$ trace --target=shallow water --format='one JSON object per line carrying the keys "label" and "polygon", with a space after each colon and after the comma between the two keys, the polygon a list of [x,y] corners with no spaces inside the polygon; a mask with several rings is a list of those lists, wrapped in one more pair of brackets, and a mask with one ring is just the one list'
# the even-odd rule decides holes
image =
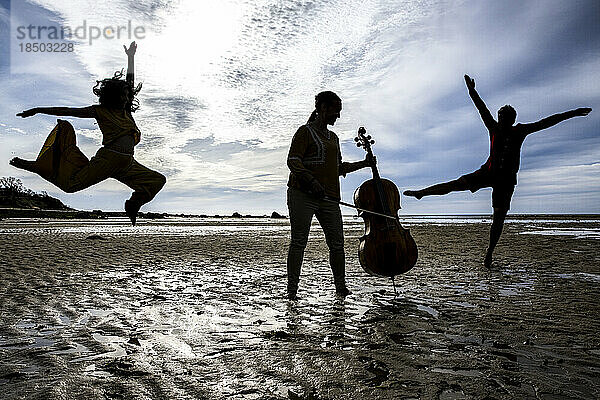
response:
{"label": "shallow water", "polygon": [[286,220],[142,220],[139,227],[128,227],[124,220],[80,221],[0,220],[1,268],[0,303],[0,388],[6,398],[98,398],[314,399],[481,398],[597,398],[600,394],[600,347],[597,298],[600,294],[600,242],[593,236],[536,234],[547,229],[574,231],[599,230],[598,219],[515,219],[508,222],[491,270],[481,266],[490,224],[484,219],[464,223],[464,218],[413,218],[406,221],[419,247],[420,257],[416,268],[396,279],[398,294],[394,294],[390,281],[366,275],[357,263],[356,246],[363,224],[350,217],[346,218],[347,280],[353,293],[344,300],[335,297],[322,232],[314,225],[303,267],[298,303],[285,301],[285,259],[289,230]]}

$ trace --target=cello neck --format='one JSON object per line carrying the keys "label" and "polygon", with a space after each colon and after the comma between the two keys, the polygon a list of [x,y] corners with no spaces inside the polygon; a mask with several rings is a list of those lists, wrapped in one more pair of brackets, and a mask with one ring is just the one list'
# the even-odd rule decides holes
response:
{"label": "cello neck", "polygon": [[[380,175],[376,166],[372,166],[373,180],[376,188],[377,196],[381,211],[386,214],[389,214],[390,212],[387,201],[385,201],[386,198]],[[386,223],[388,222],[390,221],[386,221]]]}
{"label": "cello neck", "polygon": [[[378,169],[376,165],[371,165],[372,175],[374,180],[378,183],[380,182],[380,175]],[[372,159],[374,156],[370,147],[369,147],[367,151],[368,154]]]}
{"label": "cello neck", "polygon": [[[382,184],[380,175],[378,169],[376,165],[371,165],[372,174],[374,183],[376,188],[377,196],[381,211],[384,213],[389,214],[390,211],[386,199],[385,195],[385,191]],[[371,146],[367,145],[365,149],[369,157],[373,159],[374,157]],[[390,223],[387,220],[386,223]]]}
{"label": "cello neck", "polygon": [[[371,165],[372,174],[375,187],[376,195],[380,210],[384,213],[389,214],[389,209],[381,179],[378,169],[376,165]],[[357,136],[355,140],[358,146],[363,148],[366,152],[369,158],[373,159],[374,157],[372,150],[371,145],[375,143],[372,139],[370,135],[368,137],[366,134],[366,130],[364,127],[360,127]]]}

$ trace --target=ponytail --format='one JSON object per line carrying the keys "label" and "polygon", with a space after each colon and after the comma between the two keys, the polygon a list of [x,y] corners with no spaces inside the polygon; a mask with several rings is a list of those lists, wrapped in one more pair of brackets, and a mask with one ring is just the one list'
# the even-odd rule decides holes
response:
{"label": "ponytail", "polygon": [[315,109],[311,114],[307,122],[307,123],[314,122],[312,121],[316,120],[317,116],[317,109]]}

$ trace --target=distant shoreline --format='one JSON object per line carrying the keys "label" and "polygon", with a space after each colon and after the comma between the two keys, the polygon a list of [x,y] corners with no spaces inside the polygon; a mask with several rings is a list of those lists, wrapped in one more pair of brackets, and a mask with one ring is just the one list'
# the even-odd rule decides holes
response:
{"label": "distant shoreline", "polygon": [[[95,210],[91,211],[81,210],[54,210],[15,208],[0,208],[0,219],[21,218],[62,219],[93,219],[126,218],[125,212]],[[189,218],[212,218],[216,219],[231,218],[262,218],[287,219],[288,217],[275,212],[270,215],[265,214],[261,215],[242,214],[237,212],[230,215],[220,215],[173,213],[139,212],[139,218],[144,219]],[[528,219],[533,218],[556,219],[561,219],[567,216],[579,218],[600,219],[600,214],[587,214],[566,213],[562,214],[508,214],[513,219]],[[491,217],[491,214],[401,214],[400,218],[414,217],[425,218],[429,217],[486,218]],[[348,217],[357,215],[347,214]]]}
{"label": "distant shoreline", "polygon": [[[63,219],[101,219],[126,217],[125,212],[93,210],[91,211],[79,210],[55,210],[43,209],[21,208],[0,208],[0,219],[15,218],[40,218]],[[170,213],[140,212],[137,218],[146,219],[161,219],[178,217],[179,218],[263,218],[286,219],[288,217],[274,212],[270,215],[253,215],[236,213],[229,215],[187,214],[183,213]]]}

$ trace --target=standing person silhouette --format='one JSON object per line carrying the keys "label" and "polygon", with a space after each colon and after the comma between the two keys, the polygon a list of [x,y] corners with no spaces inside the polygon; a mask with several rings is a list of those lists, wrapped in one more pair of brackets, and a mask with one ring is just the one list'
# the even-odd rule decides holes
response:
{"label": "standing person silhouette", "polygon": [[313,215],[316,216],[324,232],[329,251],[329,261],[333,274],[336,293],[343,297],[349,294],[345,281],[345,261],[342,217],[339,205],[334,200],[341,200],[339,176],[367,167],[377,161],[366,159],[355,163],[342,162],[339,139],[335,133],[327,129],[327,125],[334,125],[342,109],[341,99],[332,91],[324,91],[315,96],[315,108],[306,124],[301,126],[294,135],[287,158],[287,164],[291,172],[288,183],[287,202],[290,216],[291,236],[287,259],[287,273],[288,279],[287,292],[289,300],[296,300],[300,273],[305,248],[307,243]]}
{"label": "standing person silhouette", "polygon": [[128,66],[126,79],[122,80],[122,72],[116,72],[113,77],[98,81],[92,90],[99,98],[99,104],[81,108],[61,107],[40,107],[27,110],[16,115],[25,118],[40,113],[58,116],[69,116],[83,118],[95,118],[102,133],[102,146],[90,160],[77,148],[74,130],[70,123],[59,119],[57,124],[48,137],[35,161],[30,161],[15,157],[9,163],[15,167],[36,173],[66,192],[71,193],[82,190],[109,178],[115,178],[135,191],[125,203],[125,211],[134,226],[137,214],[142,205],[152,200],[165,184],[166,179],[163,175],[140,164],[134,158],[134,146],[140,142],[140,131],[135,123],[132,115],[138,108],[138,101],[135,96],[141,89],[141,83],[136,87],[134,83],[134,57],[137,47],[136,43],[132,42],[129,48],[123,46],[128,57]]}
{"label": "standing person silhouette", "polygon": [[533,123],[512,125],[516,122],[516,111],[509,105],[505,105],[498,110],[498,121],[496,121],[475,89],[475,81],[465,74],[465,81],[470,96],[481,116],[490,136],[490,154],[486,162],[476,171],[462,176],[457,179],[447,182],[438,184],[419,190],[407,190],[403,194],[420,199],[425,196],[434,195],[444,195],[454,191],[469,190],[473,192],[485,187],[492,187],[493,222],[491,226],[489,244],[484,261],[486,267],[491,266],[493,252],[502,232],[504,222],[517,181],[517,174],[520,164],[520,153],[522,145],[527,135],[550,127],[572,117],[588,115],[592,108],[580,108],[553,115]]}

